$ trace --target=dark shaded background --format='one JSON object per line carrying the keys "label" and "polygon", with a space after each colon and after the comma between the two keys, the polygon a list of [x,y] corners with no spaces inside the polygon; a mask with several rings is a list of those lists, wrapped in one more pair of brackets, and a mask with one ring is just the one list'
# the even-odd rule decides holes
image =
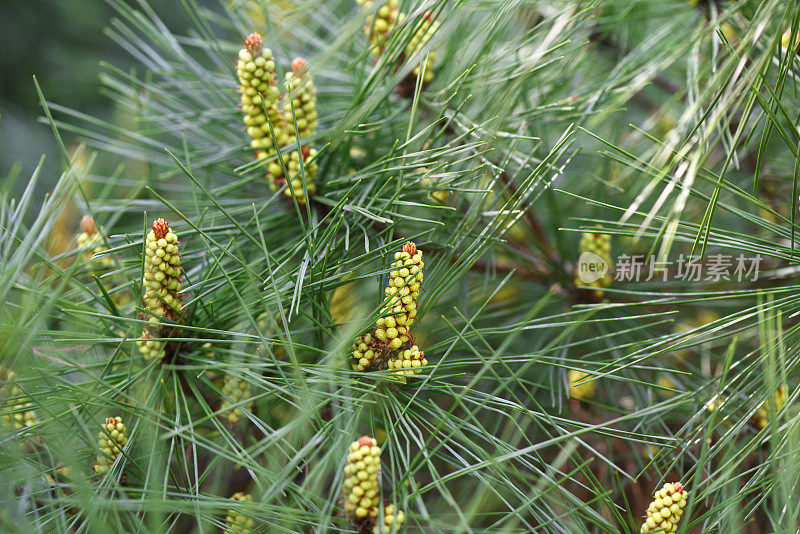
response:
{"label": "dark shaded background", "polygon": [[[111,113],[109,100],[99,94],[100,60],[108,60],[118,65],[130,64],[131,59],[102,31],[114,15],[113,9],[103,0],[3,0],[0,4],[0,36],[3,52],[0,56],[0,176],[5,177],[16,162],[22,164],[22,178],[31,174],[42,154],[46,154],[44,181],[53,183],[62,167],[59,152],[50,127],[39,119],[43,114],[32,78],[35,74],[45,96],[50,101],[108,119]],[[70,144],[75,140],[65,133],[65,143]]]}
{"label": "dark shaded background", "polygon": [[[42,155],[46,156],[41,186],[45,188],[54,183],[64,167],[61,156],[50,126],[42,120],[43,112],[32,78],[35,74],[47,101],[107,120],[113,120],[115,109],[112,99],[101,93],[101,60],[126,70],[136,66],[136,62],[104,32],[116,15],[112,3],[106,0],[0,0],[0,122],[0,181],[7,176],[15,164],[21,164],[22,168],[17,190],[22,189]],[[167,23],[176,24],[179,30],[185,26],[184,13],[177,2],[158,1],[149,3]],[[72,147],[79,140],[68,132],[62,132],[65,144]],[[135,6],[138,0],[116,0],[130,3]]]}

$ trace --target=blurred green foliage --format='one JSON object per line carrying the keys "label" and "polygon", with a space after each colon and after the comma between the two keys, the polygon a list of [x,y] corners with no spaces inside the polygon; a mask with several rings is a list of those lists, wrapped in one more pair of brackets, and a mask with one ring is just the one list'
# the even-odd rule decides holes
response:
{"label": "blurred green foliage", "polygon": [[[73,109],[79,109],[92,116],[108,119],[114,116],[115,106],[113,100],[103,95],[100,77],[102,70],[101,62],[107,62],[125,70],[134,67],[135,61],[103,31],[112,22],[115,11],[111,2],[100,0],[3,0],[0,4],[0,32],[4,49],[0,57],[0,143],[4,148],[0,153],[0,176],[6,176],[16,163],[22,164],[22,175],[29,175],[42,155],[46,156],[41,187],[51,188],[62,166],[59,152],[50,127],[39,120],[43,112],[32,80],[35,75],[47,99]],[[152,7],[164,20],[179,23],[183,13],[174,9],[166,9],[157,3]],[[64,133],[67,146],[77,141],[68,133]]]}
{"label": "blurred green foliage", "polygon": [[[124,60],[123,54],[101,30],[112,14],[111,8],[103,2],[92,0],[39,1],[5,0],[0,8],[0,33],[3,37],[3,52],[0,57],[0,141],[5,148],[0,154],[0,175],[6,175],[13,164],[19,161],[23,166],[23,171],[30,172],[43,153],[47,154],[46,168],[55,169],[59,164],[57,148],[50,128],[38,121],[41,109],[32,79],[35,74],[47,98],[100,115],[108,115],[108,103],[97,98],[101,85],[98,75],[100,58],[113,57],[117,60]],[[44,173],[52,181],[58,173]]]}

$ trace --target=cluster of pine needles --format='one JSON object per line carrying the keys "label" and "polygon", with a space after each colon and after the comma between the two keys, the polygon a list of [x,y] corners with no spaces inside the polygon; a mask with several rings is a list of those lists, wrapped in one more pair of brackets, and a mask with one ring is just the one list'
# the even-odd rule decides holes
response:
{"label": "cluster of pine needles", "polygon": [[129,52],[134,68],[98,63],[111,119],[95,118],[52,101],[34,78],[32,86],[60,149],[61,176],[14,167],[0,184],[0,531],[12,533],[147,533],[466,532],[638,533],[798,532],[800,463],[800,315],[798,209],[800,165],[800,5],[780,0],[328,1],[236,0],[109,0],[116,14],[105,29],[109,44]]}

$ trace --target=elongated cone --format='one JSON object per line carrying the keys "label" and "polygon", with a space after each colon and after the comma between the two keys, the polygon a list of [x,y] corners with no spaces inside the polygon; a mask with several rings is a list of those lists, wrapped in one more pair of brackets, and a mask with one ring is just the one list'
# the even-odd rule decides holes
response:
{"label": "elongated cone", "polygon": [[384,291],[386,302],[381,314],[392,314],[387,317],[381,317],[376,321],[375,338],[387,344],[390,349],[397,350],[410,340],[409,335],[410,329],[413,325],[417,314],[417,303],[423,276],[424,264],[422,260],[422,253],[413,242],[409,242],[395,255],[387,286]]}
{"label": "elongated cone", "polygon": [[[239,510],[234,509],[230,509],[225,519],[225,529],[222,534],[250,534],[255,523],[253,518],[243,513]],[[252,502],[252,496],[241,492],[237,492],[230,499],[239,502]]]}
{"label": "elongated cone", "polygon": [[97,473],[108,471],[116,459],[127,442],[126,428],[122,421],[121,417],[107,417],[98,436],[98,447],[101,453],[96,456],[96,461],[93,466],[93,470]]}
{"label": "elongated cone", "polygon": [[[283,103],[283,123],[287,132],[284,144],[291,144],[297,141],[294,125],[297,124],[297,133],[301,141],[306,138],[315,134],[317,130],[316,92],[305,60],[297,57],[292,63],[292,71],[287,74],[285,83],[287,91]],[[282,158],[290,179],[289,187],[284,190],[284,194],[288,197],[294,196],[301,205],[306,203],[306,193],[311,194],[316,193],[315,179],[318,166],[316,161],[317,149],[304,145],[299,149],[283,154]],[[283,186],[286,181],[287,174],[277,159],[268,164],[267,180],[274,191]],[[305,190],[302,184],[305,177]]]}
{"label": "elongated cone", "polygon": [[163,341],[155,338],[164,337],[166,333],[162,327],[161,317],[174,321],[179,320],[182,310],[182,303],[180,299],[181,283],[181,270],[178,238],[163,218],[153,222],[151,233],[147,234],[144,263],[144,305],[150,313],[148,322],[138,343],[140,351],[148,360],[163,356]]}
{"label": "elongated cone", "polygon": [[343,486],[345,513],[356,521],[377,517],[380,506],[380,490],[378,484],[378,480],[380,469],[380,450],[375,439],[369,436],[364,436],[351,444],[344,469],[345,478]]}
{"label": "elongated cone", "polygon": [[275,63],[270,50],[263,47],[262,37],[257,33],[252,33],[245,39],[245,47],[239,51],[237,66],[237,76],[239,80],[239,91],[241,95],[241,109],[248,134],[251,139],[251,147],[256,150],[257,160],[275,155],[275,146],[269,124],[272,123],[272,129],[278,142],[277,146],[283,146],[288,136],[278,105],[279,95],[275,71]]}
{"label": "elongated cone", "polygon": [[[294,58],[291,71],[286,74],[286,92],[283,103],[283,119],[293,132],[295,122],[297,126],[297,132],[301,140],[313,136],[317,131],[318,120],[317,115],[317,96],[312,76],[309,72],[307,61],[302,58]],[[294,141],[294,135],[292,135],[288,142]]]}
{"label": "elongated cone", "polygon": [[[394,31],[405,19],[405,14],[400,12],[398,0],[389,0],[383,4],[375,14],[368,17],[365,32],[369,39],[370,49],[376,60],[382,56]],[[427,11],[413,25],[413,33],[408,43],[400,56],[400,63],[404,62],[422,50],[441,25],[435,18],[435,14],[431,11]],[[411,74],[397,86],[397,91],[404,96],[409,96],[413,94],[417,79],[424,65],[423,84],[431,82],[434,77],[435,52],[431,51],[423,57],[413,59],[416,63]],[[373,4],[372,0],[356,0],[367,8],[371,8]]]}
{"label": "elongated cone", "polygon": [[[92,257],[101,253],[107,250],[93,218],[89,215],[85,215],[82,219],[80,225],[81,231],[76,238],[77,246],[84,251],[83,256],[84,261],[90,261]],[[105,256],[94,261],[89,266],[100,266],[107,267],[112,265],[113,261],[110,256]]]}
{"label": "elongated cone", "polygon": [[648,508],[646,519],[641,528],[642,533],[654,532],[659,530],[666,534],[676,532],[678,523],[686,505],[687,492],[684,490],[684,486],[679,482],[667,483],[660,490],[655,493],[655,498]]}
{"label": "elongated cone", "polygon": [[[395,254],[387,285],[384,290],[385,300],[381,312],[382,317],[378,318],[374,330],[370,333],[360,336],[352,347],[351,362],[353,370],[364,371],[372,368],[379,359],[384,360],[390,368],[411,370],[425,364],[424,353],[412,344],[410,329],[414,324],[417,313],[417,306],[423,275],[424,263],[422,259],[422,253],[413,242],[407,242],[401,251]],[[406,376],[412,373],[397,373],[401,376]]]}

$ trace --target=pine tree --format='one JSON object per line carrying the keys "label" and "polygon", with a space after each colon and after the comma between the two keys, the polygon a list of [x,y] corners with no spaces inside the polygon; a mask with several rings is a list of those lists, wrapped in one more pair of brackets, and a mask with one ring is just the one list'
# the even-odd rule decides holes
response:
{"label": "pine tree", "polygon": [[[31,88],[59,152],[34,169],[14,167],[0,184],[0,532],[51,532],[479,532],[794,532],[800,520],[795,496],[800,469],[797,336],[798,192],[798,6],[791,2],[662,2],[365,1],[307,2],[137,2],[111,1],[116,17],[95,25],[110,47],[90,50],[102,84],[103,118],[68,108],[70,78],[86,83],[87,73],[74,71],[57,93],[38,76]],[[47,66],[27,42],[24,64],[39,74]],[[63,49],[43,27],[36,41],[52,52]],[[114,61],[111,46],[130,57],[128,64]],[[18,133],[3,113],[3,131]]]}

